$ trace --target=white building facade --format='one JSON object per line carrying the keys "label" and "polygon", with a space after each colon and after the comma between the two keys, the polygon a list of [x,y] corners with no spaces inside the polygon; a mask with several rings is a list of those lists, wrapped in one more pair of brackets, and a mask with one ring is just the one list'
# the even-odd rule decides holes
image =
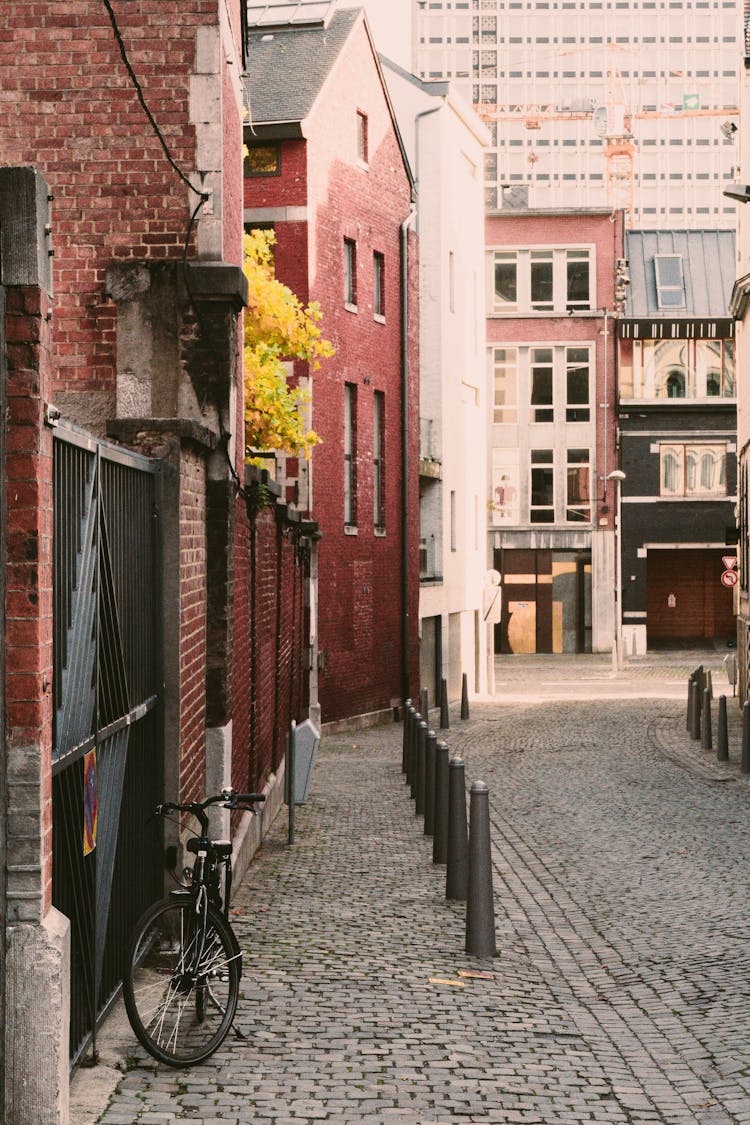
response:
{"label": "white building facade", "polygon": [[425,79],[453,79],[491,125],[492,143],[485,156],[486,204],[489,208],[622,207],[629,215],[629,225],[649,227],[731,228],[736,206],[720,192],[733,175],[739,91],[741,8],[737,0],[643,0],[639,3],[560,0],[415,0],[415,72]]}
{"label": "white building facade", "polygon": [[421,683],[435,704],[444,678],[451,700],[459,696],[465,673],[470,696],[485,694],[491,689],[492,631],[483,609],[486,572],[487,505],[486,501],[487,409],[484,326],[484,219],[482,170],[487,131],[472,109],[448,82],[430,89],[402,69],[384,61],[384,73],[416,180],[420,270],[420,587]]}

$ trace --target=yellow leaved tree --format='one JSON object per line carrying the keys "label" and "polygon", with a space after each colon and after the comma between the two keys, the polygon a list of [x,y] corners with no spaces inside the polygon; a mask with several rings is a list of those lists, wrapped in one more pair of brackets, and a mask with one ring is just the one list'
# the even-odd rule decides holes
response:
{"label": "yellow leaved tree", "polygon": [[278,450],[295,455],[302,453],[309,457],[312,449],[321,439],[315,432],[306,428],[303,407],[310,399],[308,391],[287,384],[284,360],[299,359],[308,361],[312,371],[319,367],[321,359],[332,355],[335,349],[323,338],[320,326],[322,315],[317,302],[304,307],[295,294],[275,277],[273,251],[275,236],[271,230],[255,230],[244,236],[244,271],[249,283],[249,303],[244,320],[245,449],[246,460],[252,461],[254,452]]}

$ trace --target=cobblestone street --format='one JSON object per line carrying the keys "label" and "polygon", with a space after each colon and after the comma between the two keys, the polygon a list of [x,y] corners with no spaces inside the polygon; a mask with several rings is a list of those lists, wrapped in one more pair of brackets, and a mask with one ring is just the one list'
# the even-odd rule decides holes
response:
{"label": "cobblestone street", "polygon": [[[731,761],[723,764],[685,733],[686,676],[696,660],[633,661],[616,677],[603,660],[498,663],[495,701],[472,705],[470,720],[461,722],[455,707],[445,740],[466,762],[467,783],[482,779],[490,788],[498,957],[481,961],[464,954],[464,906],[444,900],[445,869],[437,866],[401,774],[401,725],[327,737],[319,754],[311,796],[297,811],[296,843],[288,847],[286,818],[280,816],[235,899],[234,924],[246,957],[238,1022],[245,1041],[231,1035],[210,1062],[183,1073],[156,1066],[126,1034],[127,1068],[106,1109],[71,1115],[77,1125],[147,1122],[364,1123],[534,1122],[540,1125],[660,1122],[709,1125],[750,1121],[750,1063],[747,880],[750,867],[750,783],[739,771],[739,708],[729,699]],[[87,1077],[80,1071],[73,1085],[74,1104]],[[721,662],[713,660],[715,695]]]}

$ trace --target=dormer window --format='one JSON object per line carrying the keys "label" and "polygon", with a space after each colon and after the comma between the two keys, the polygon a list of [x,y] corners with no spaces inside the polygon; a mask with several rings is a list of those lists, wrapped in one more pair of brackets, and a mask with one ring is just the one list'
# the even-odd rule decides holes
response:
{"label": "dormer window", "polygon": [[658,307],[668,309],[686,307],[685,290],[682,257],[678,255],[655,255],[654,260],[655,276]]}

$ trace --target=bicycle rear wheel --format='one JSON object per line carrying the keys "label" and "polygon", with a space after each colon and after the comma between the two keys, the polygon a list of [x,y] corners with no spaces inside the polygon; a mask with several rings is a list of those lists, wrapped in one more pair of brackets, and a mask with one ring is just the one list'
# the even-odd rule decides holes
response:
{"label": "bicycle rear wheel", "polygon": [[128,1018],[139,1041],[154,1058],[170,1066],[179,1067],[194,1065],[208,1058],[222,1043],[232,1023],[237,1007],[241,969],[241,955],[234,935],[222,915],[214,907],[208,907],[204,925],[191,896],[156,902],[142,917],[136,926],[128,951],[123,980],[123,995]]}

